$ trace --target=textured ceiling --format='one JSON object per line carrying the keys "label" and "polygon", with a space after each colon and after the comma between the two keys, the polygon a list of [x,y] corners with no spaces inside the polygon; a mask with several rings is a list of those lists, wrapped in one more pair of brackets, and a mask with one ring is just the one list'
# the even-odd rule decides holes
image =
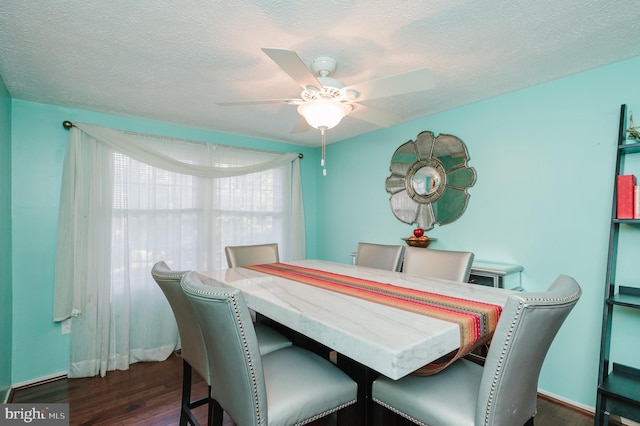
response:
{"label": "textured ceiling", "polygon": [[[362,102],[368,106],[392,112],[409,120],[640,55],[640,8],[637,0],[417,0],[287,1],[265,0],[136,0],[113,0],[98,2],[83,0],[55,0],[45,1],[3,0],[0,4],[0,73],[12,98],[160,121],[311,146],[319,145],[320,138],[317,130],[294,134],[290,132],[299,118],[294,105],[218,106],[214,102],[225,101],[299,97],[299,86],[261,50],[262,46],[294,49],[308,66],[317,56],[333,56],[339,63],[333,76],[347,85],[421,68],[432,69],[436,86],[431,90]],[[326,134],[330,142],[373,131],[379,127],[348,117]]]}

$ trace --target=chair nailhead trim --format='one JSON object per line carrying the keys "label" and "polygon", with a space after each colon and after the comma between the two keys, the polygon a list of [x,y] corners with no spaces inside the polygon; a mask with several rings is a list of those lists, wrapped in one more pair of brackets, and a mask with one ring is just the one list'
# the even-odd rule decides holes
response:
{"label": "chair nailhead trim", "polygon": [[245,353],[245,357],[249,365],[253,394],[255,415],[256,415],[257,424],[261,424],[262,411],[260,411],[258,389],[258,382],[257,380],[253,362],[246,337],[245,330],[240,318],[240,311],[237,303],[237,299],[234,294],[231,298],[232,304],[237,323],[239,327],[242,338],[243,346]]}
{"label": "chair nailhead trim", "polygon": [[334,412],[341,410],[341,409],[353,404],[357,401],[355,400],[351,400],[353,401],[348,402],[336,407],[321,413],[317,414],[312,417],[302,421],[295,424],[295,426],[301,426],[307,424],[324,417]]}
{"label": "chair nailhead trim", "polygon": [[420,426],[430,426],[426,424],[395,408],[375,398],[372,398],[373,400],[374,401],[387,409],[409,420],[414,423],[418,424]]}

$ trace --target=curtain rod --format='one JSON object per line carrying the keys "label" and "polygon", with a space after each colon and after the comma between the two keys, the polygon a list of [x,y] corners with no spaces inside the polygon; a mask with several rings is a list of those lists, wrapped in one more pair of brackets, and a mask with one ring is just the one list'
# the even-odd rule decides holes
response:
{"label": "curtain rod", "polygon": [[[65,120],[62,124],[64,128],[68,130],[75,126],[73,124],[71,121]],[[301,153],[299,153],[297,157],[301,159],[305,156]]]}

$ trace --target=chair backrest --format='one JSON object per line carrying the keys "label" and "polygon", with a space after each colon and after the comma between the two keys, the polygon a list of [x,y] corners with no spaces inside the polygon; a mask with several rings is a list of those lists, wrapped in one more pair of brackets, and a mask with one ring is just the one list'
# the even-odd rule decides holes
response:
{"label": "chair backrest", "polygon": [[386,245],[380,244],[359,242],[356,255],[355,264],[359,266],[363,266],[375,268],[392,271],[399,271],[402,264],[404,250],[404,246],[398,245]]}
{"label": "chair backrest", "polygon": [[419,275],[462,282],[467,282],[469,278],[474,256],[473,252],[439,250],[415,247],[407,247],[404,255],[403,272],[414,275]]}
{"label": "chair backrest", "polygon": [[269,244],[250,245],[238,246],[229,246],[225,247],[225,252],[228,268],[245,266],[279,262],[279,252],[277,243],[271,243]]}
{"label": "chair backrest", "polygon": [[581,296],[581,288],[574,279],[565,275],[560,275],[545,293],[520,293],[509,296],[496,328],[485,363],[476,408],[475,425],[523,425],[536,414],[537,387],[540,370],[548,350],[560,327]]}
{"label": "chair backrest", "polygon": [[205,344],[200,327],[191,304],[183,292],[180,284],[182,277],[189,271],[172,271],[164,261],[160,261],[154,265],[151,272],[154,279],[165,295],[170,305],[176,319],[182,347],[181,357],[208,382],[210,381],[210,373]]}
{"label": "chair backrest", "polygon": [[211,389],[217,400],[237,425],[267,425],[266,389],[261,359],[257,339],[246,303],[239,290],[221,286],[218,282],[195,272],[190,272],[182,279],[182,288],[193,307],[199,322],[206,325],[202,330],[212,371]]}

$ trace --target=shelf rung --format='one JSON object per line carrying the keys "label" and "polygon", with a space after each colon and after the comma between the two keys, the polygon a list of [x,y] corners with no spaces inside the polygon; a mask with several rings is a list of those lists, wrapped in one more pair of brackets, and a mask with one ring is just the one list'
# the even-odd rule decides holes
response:
{"label": "shelf rung", "polygon": [[624,286],[620,286],[617,293],[610,297],[607,301],[609,304],[628,307],[635,308],[640,308],[640,288]]}
{"label": "shelf rung", "polygon": [[613,370],[605,379],[599,389],[607,395],[624,400],[629,403],[640,406],[640,370],[621,364],[613,363]]}

